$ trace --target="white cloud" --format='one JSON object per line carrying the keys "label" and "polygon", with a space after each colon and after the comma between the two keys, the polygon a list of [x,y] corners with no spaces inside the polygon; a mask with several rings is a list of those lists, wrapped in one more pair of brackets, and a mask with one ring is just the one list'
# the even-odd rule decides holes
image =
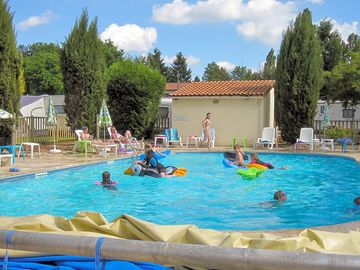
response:
{"label": "white cloud", "polygon": [[242,4],[242,0],[215,0],[199,1],[194,4],[189,4],[185,1],[181,0],[173,0],[172,3],[165,4],[161,6],[157,5],[153,7],[153,16],[156,21],[165,23],[176,24],[187,24],[195,22],[209,22],[218,21],[238,19]]}
{"label": "white cloud", "polygon": [[250,40],[259,40],[269,45],[276,45],[279,41],[283,32],[296,15],[296,5],[292,2],[283,3],[276,0],[250,0],[244,7],[242,10],[242,18],[243,22],[237,25],[236,30],[246,38]]}
{"label": "white cloud", "polygon": [[155,28],[151,27],[141,28],[140,26],[133,24],[128,24],[121,26],[114,23],[109,26],[99,35],[101,40],[111,40],[118,49],[122,49],[127,52],[135,51],[136,52],[148,52],[152,48],[156,41],[157,37],[157,32]]}
{"label": "white cloud", "polygon": [[186,56],[187,62],[189,65],[196,65],[200,64],[201,60],[198,58],[191,55],[190,56]]}
{"label": "white cloud", "polygon": [[346,41],[348,37],[351,33],[358,33],[358,24],[360,24],[356,21],[351,22],[353,23],[338,23],[336,20],[332,19],[331,18],[331,22],[333,25],[333,29],[337,30],[341,35],[343,40]]}
{"label": "white cloud", "polygon": [[322,0],[306,0],[306,2],[309,2],[313,4],[322,4],[326,1]]}
{"label": "white cloud", "polygon": [[18,23],[17,26],[20,30],[26,30],[32,27],[38,26],[39,25],[46,24],[55,18],[55,14],[50,10],[46,10],[42,15],[38,16],[32,16]]}
{"label": "white cloud", "polygon": [[163,59],[165,64],[167,65],[171,65],[175,59],[177,57],[173,56],[164,56]]}
{"label": "white cloud", "polygon": [[259,40],[270,45],[275,45],[280,39],[283,32],[296,15],[296,7],[294,2],[290,1],[284,3],[278,0],[250,0],[245,3],[241,0],[206,0],[198,1],[193,4],[189,4],[186,0],[173,0],[173,2],[162,5],[157,5],[153,7],[153,18],[159,22],[173,24],[185,24],[205,22],[234,21],[238,23],[236,28],[239,34],[250,40]]}
{"label": "white cloud", "polygon": [[[187,56],[183,56],[186,58],[186,63],[189,65],[196,65],[200,64],[201,60],[198,58],[191,55]],[[176,58],[176,56],[164,56],[163,58],[164,62],[166,65],[170,65],[173,64],[173,63]]]}
{"label": "white cloud", "polygon": [[217,62],[216,64],[221,67],[225,69],[228,72],[232,71],[236,66],[235,64],[230,63],[226,61],[219,61],[221,62]]}

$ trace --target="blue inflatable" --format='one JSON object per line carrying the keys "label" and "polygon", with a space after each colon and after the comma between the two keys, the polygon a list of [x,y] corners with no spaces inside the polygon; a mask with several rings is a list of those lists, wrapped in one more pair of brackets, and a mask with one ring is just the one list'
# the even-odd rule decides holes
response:
{"label": "blue inflatable", "polygon": [[[159,160],[164,158],[169,155],[170,155],[171,151],[172,150],[166,150],[162,152],[160,152],[166,156],[163,156],[159,154],[156,152],[154,153],[155,157]],[[141,154],[139,157],[139,159],[143,160],[144,158],[145,160],[145,154]]]}
{"label": "blue inflatable", "polygon": [[172,268],[167,267],[157,264],[146,262],[135,262],[131,261],[111,260],[113,259],[105,260],[99,260],[98,265],[96,265],[95,258],[87,257],[75,256],[57,255],[52,256],[28,257],[13,258],[9,258],[4,263],[4,258],[0,258],[2,266],[3,266],[10,270],[39,269],[45,270],[46,269],[69,270],[90,270],[97,269],[116,270],[120,269],[125,270],[171,270]]}
{"label": "blue inflatable", "polygon": [[225,167],[232,168],[238,168],[238,166],[234,164],[230,163],[231,162],[227,159],[223,159],[223,164]]}

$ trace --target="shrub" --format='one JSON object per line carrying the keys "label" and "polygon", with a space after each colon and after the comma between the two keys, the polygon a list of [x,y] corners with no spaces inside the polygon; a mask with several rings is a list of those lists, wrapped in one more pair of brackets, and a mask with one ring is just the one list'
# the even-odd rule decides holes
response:
{"label": "shrub", "polygon": [[342,128],[338,128],[337,127],[333,128],[330,128],[325,130],[325,135],[330,138],[335,140],[341,138],[347,137],[350,138],[352,137],[352,133],[351,129]]}

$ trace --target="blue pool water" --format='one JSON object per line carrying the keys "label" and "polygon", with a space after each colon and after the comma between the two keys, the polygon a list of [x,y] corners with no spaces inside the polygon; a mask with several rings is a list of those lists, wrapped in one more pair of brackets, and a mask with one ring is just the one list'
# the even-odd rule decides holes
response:
{"label": "blue pool water", "polygon": [[[254,180],[244,180],[236,173],[236,169],[225,168],[222,163],[222,153],[179,153],[162,160],[163,165],[181,166],[190,169],[186,177],[161,178],[127,176],[122,173],[130,164],[132,160],[121,160],[54,172],[50,172],[47,176],[37,177],[32,176],[16,181],[0,182],[0,215],[19,216],[44,213],[72,218],[78,210],[89,210],[101,212],[109,221],[125,213],[141,219],[160,224],[194,224],[200,227],[224,230],[246,230],[292,228],[300,228],[341,223],[360,219],[360,209],[353,208],[353,198],[359,195],[360,168],[355,160],[347,158],[316,155],[298,154],[260,154],[260,159],[271,163],[276,167],[289,166],[289,170],[268,170]],[[110,190],[94,184],[101,176],[103,170],[111,171],[112,180],[118,180],[117,190]],[[280,189],[285,191],[289,200],[281,204],[271,203],[274,192]]]}

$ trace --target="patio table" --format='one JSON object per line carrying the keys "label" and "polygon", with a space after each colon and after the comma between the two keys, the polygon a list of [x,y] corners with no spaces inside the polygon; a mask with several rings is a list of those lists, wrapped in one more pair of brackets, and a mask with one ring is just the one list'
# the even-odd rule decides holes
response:
{"label": "patio table", "polygon": [[98,144],[93,144],[93,147],[101,149],[100,150],[101,153],[103,150],[104,156],[105,157],[107,157],[107,149],[109,148],[111,148],[109,149],[114,148],[115,154],[115,156],[117,156],[117,152],[118,148],[119,145],[115,143],[96,143]]}
{"label": "patio table", "polygon": [[354,149],[353,142],[350,138],[344,137],[345,138],[340,138],[336,140],[336,144],[337,143],[341,144],[342,148],[342,151],[345,152],[346,152],[347,148],[347,144],[351,144],[353,147]]}
{"label": "patio table", "polygon": [[154,145],[156,148],[158,140],[162,140],[163,144],[166,146],[168,146],[167,139],[166,135],[162,134],[156,134],[154,137]]}

